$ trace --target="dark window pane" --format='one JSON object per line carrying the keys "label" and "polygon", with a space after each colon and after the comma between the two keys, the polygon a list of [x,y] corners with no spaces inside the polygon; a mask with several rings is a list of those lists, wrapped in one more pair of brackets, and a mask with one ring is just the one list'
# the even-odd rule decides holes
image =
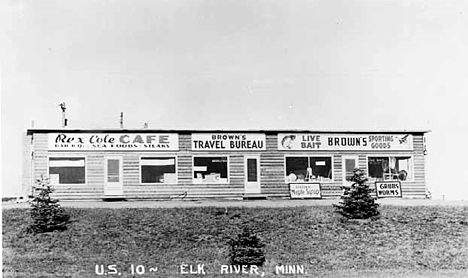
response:
{"label": "dark window pane", "polygon": [[85,158],[67,157],[50,157],[49,160],[49,175],[59,175],[59,184],[85,184]]}
{"label": "dark window pane", "polygon": [[62,184],[84,184],[85,182],[85,168],[83,167],[50,167],[49,172],[49,174],[58,174],[59,176],[59,183]]}
{"label": "dark window pane", "polygon": [[382,179],[384,178],[384,174],[388,174],[390,173],[389,168],[389,158],[387,157],[369,157],[368,160],[368,165],[369,177]]}
{"label": "dark window pane", "polygon": [[311,157],[310,160],[310,166],[312,169],[312,174],[313,176],[318,177],[332,179],[332,170],[331,157]]}
{"label": "dark window pane", "polygon": [[[176,174],[175,158],[141,158],[141,175],[142,183],[176,183],[175,172]],[[172,177],[169,177],[168,174],[173,174]],[[166,176],[167,180],[164,180]]]}
{"label": "dark window pane", "polygon": [[108,178],[108,182],[119,182],[120,176],[120,171],[119,162],[121,161],[114,159],[109,159],[108,162],[108,167],[107,172]]}
{"label": "dark window pane", "polygon": [[257,182],[258,177],[257,172],[257,159],[247,159],[247,176],[248,182]]}
{"label": "dark window pane", "polygon": [[357,167],[355,159],[345,159],[345,180],[350,181],[350,180],[354,173],[354,169]]}
{"label": "dark window pane", "polygon": [[308,166],[308,158],[306,157],[286,157],[286,176],[289,176],[293,172],[296,176],[299,181],[300,180],[305,178]]}
{"label": "dark window pane", "polygon": [[218,176],[223,179],[228,179],[228,168],[227,157],[194,157],[194,178],[201,179],[210,179],[208,178],[214,179]]}

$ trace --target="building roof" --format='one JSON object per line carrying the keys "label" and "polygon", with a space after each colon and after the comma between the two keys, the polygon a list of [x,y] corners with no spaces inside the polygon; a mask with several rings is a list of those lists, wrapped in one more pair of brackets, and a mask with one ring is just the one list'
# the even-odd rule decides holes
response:
{"label": "building roof", "polygon": [[343,130],[335,129],[331,130],[319,129],[246,129],[242,130],[238,129],[115,129],[117,128],[109,129],[80,129],[62,128],[60,129],[28,129],[27,132],[28,135],[35,133],[180,133],[184,134],[193,133],[265,133],[269,134],[274,133],[337,133],[361,134],[365,133],[369,134],[408,134],[406,133],[415,134],[422,134],[432,132],[429,130],[421,130],[407,129],[399,130],[384,129],[378,130],[377,129],[371,130],[357,130],[341,129]]}

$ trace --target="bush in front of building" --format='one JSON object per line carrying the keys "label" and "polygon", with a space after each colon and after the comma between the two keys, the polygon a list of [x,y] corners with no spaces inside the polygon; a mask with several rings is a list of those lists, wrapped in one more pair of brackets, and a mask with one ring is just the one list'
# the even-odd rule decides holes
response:
{"label": "bush in front of building", "polygon": [[230,249],[229,254],[229,260],[231,265],[251,265],[262,266],[265,261],[265,255],[264,250],[265,244],[261,242],[261,241],[254,229],[244,225],[242,232],[236,236],[238,237],[229,240]]}
{"label": "bush in front of building", "polygon": [[63,209],[59,203],[59,201],[50,197],[52,190],[48,178],[43,177],[37,181],[38,194],[31,202],[31,208],[30,215],[32,220],[29,226],[28,231],[35,233],[51,232],[57,230],[65,230],[70,222],[70,215]]}
{"label": "bush in front of building", "polygon": [[349,187],[344,187],[345,191],[342,197],[342,201],[338,204],[333,204],[336,212],[349,219],[362,219],[377,218],[380,213],[378,210],[379,204],[375,203],[375,198],[370,194],[371,190],[367,184],[368,179],[364,173],[361,169],[354,169],[354,173],[350,180],[354,183]]}

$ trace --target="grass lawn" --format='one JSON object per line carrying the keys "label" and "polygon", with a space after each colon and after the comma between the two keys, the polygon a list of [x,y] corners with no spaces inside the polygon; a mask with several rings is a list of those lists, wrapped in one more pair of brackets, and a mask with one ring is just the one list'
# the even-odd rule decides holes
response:
{"label": "grass lawn", "polygon": [[[66,231],[33,235],[25,232],[29,218],[28,209],[3,209],[3,277],[104,277],[95,273],[96,265],[116,265],[121,275],[107,275],[107,277],[132,277],[129,269],[131,265],[145,265],[145,273],[134,277],[188,277],[179,273],[180,264],[205,264],[206,277],[255,277],[255,275],[220,275],[220,265],[228,263],[228,252],[227,239],[238,234],[243,225],[254,226],[265,244],[266,262],[262,270],[266,277],[284,277],[273,273],[277,265],[303,265],[306,273],[295,277],[468,277],[468,207],[402,207],[384,206],[380,208],[382,218],[372,222],[346,222],[333,212],[333,207],[316,207],[270,208],[225,208],[121,209],[88,209],[66,208],[74,221]],[[157,272],[150,272],[149,267],[158,267]]]}

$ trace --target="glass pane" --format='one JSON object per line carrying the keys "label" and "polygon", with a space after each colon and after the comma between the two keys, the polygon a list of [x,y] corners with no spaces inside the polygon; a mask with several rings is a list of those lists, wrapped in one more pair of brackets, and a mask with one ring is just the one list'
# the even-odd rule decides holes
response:
{"label": "glass pane", "polygon": [[345,159],[345,180],[348,181],[349,181],[352,176],[353,176],[353,172],[356,167],[356,163],[355,159]]}
{"label": "glass pane", "polygon": [[307,169],[309,166],[308,158],[306,157],[286,157],[286,177],[287,181],[291,182],[298,181],[304,181],[307,174]]}
{"label": "glass pane", "polygon": [[228,175],[228,168],[227,157],[194,157],[194,168],[193,166],[194,174],[194,178],[196,182],[207,183],[216,183],[218,182],[223,183],[227,183]]}
{"label": "glass pane", "polygon": [[120,173],[119,160],[113,159],[109,159],[108,162],[108,172],[107,170],[108,176],[108,182],[119,182],[120,178]]}
{"label": "glass pane", "polygon": [[173,184],[177,182],[176,171],[176,162],[174,157],[145,157],[141,159],[141,177],[142,183],[169,183]]}
{"label": "glass pane", "polygon": [[388,157],[369,157],[368,160],[368,166],[369,176],[370,178],[381,179],[389,179],[390,177],[390,171],[389,166],[390,162]]}
{"label": "glass pane", "polygon": [[85,184],[85,158],[69,157],[50,157],[49,160],[49,174],[58,176],[58,184]]}
{"label": "glass pane", "polygon": [[247,178],[248,182],[257,182],[257,159],[247,159]]}
{"label": "glass pane", "polygon": [[412,164],[411,157],[396,157],[395,160],[395,178],[401,181],[410,180],[412,180]]}
{"label": "glass pane", "polygon": [[332,179],[332,161],[331,157],[310,157],[310,165],[312,172],[312,179],[315,180],[315,179],[321,181],[331,181]]}

